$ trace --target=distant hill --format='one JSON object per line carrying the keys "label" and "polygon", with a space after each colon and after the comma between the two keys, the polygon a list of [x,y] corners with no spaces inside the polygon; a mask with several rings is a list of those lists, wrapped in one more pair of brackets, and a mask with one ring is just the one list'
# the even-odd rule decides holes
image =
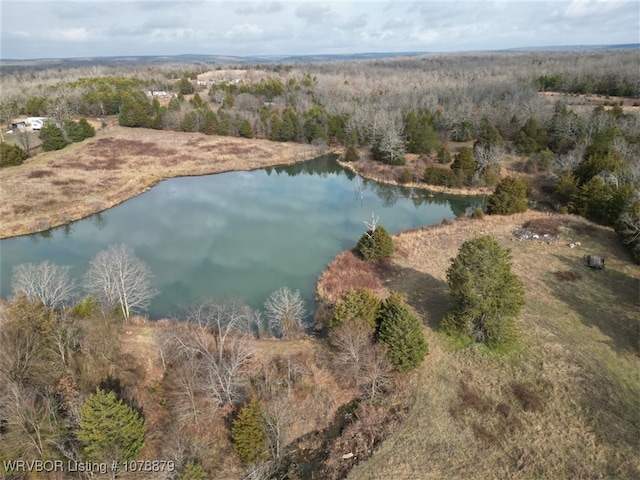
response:
{"label": "distant hill", "polygon": [[[338,54],[288,55],[259,55],[247,56],[225,55],[192,54],[172,55],[126,56],[37,59],[22,60],[18,59],[0,59],[0,68],[8,72],[12,70],[23,68],[36,69],[61,68],[78,68],[88,66],[112,66],[174,64],[179,65],[192,64],[231,65],[320,62],[381,59],[385,58],[415,56],[434,54],[460,54],[465,52],[364,52],[366,53]],[[493,51],[492,53],[562,51],[574,51],[579,52],[628,49],[640,49],[640,44],[624,44],[620,45],[594,45],[527,47],[506,49]]]}

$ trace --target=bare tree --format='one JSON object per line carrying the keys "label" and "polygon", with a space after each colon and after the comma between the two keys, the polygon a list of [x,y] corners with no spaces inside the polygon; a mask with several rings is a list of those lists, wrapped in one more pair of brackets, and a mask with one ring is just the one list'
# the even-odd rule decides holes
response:
{"label": "bare tree", "polygon": [[38,264],[30,263],[25,263],[13,266],[12,285],[15,294],[24,293],[30,301],[39,300],[45,305],[51,307],[56,307],[72,299],[74,295],[75,285],[75,281],[69,277],[70,266],[59,266],[47,261]]}
{"label": "bare tree", "polygon": [[132,313],[136,311],[141,312],[147,308],[152,298],[156,296],[159,292],[151,286],[152,273],[146,263],[139,259],[131,248],[123,244],[109,246],[106,250],[100,252],[91,260],[89,269],[85,276],[84,287],[104,305],[113,306],[118,305],[124,318],[128,321]]}
{"label": "bare tree", "polygon": [[393,377],[392,369],[386,356],[384,346],[374,343],[373,338],[374,333],[371,327],[364,321],[355,318],[330,331],[329,339],[334,351],[332,359],[336,371],[343,380],[359,388],[363,398],[376,398]]}
{"label": "bare tree", "polygon": [[287,287],[282,287],[271,294],[264,305],[265,309],[265,314],[269,322],[269,326],[271,330],[285,339],[299,337],[304,331],[303,321],[306,315],[305,303],[300,294],[299,289],[294,292]]}
{"label": "bare tree", "polygon": [[244,370],[253,355],[253,347],[250,340],[253,335],[253,324],[257,316],[250,308],[234,300],[224,304],[216,304],[208,302],[187,309],[185,318],[188,322],[176,329],[170,339],[171,344],[164,348],[175,352],[173,356],[180,362],[176,383],[178,388],[176,395],[179,404],[175,407],[183,412],[183,416],[196,423],[202,415],[201,409],[208,405],[215,409],[225,405],[236,405],[243,397],[245,387]]}

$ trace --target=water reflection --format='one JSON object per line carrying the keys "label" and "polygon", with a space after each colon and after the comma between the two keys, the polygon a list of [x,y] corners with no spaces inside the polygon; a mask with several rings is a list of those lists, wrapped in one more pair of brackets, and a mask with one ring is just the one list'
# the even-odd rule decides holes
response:
{"label": "water reflection", "polygon": [[9,239],[1,241],[0,288],[3,298],[10,294],[11,267],[18,263],[48,260],[58,264],[72,265],[71,275],[79,279],[85,272],[91,258],[112,243],[126,243],[150,266],[155,276],[155,286],[162,292],[150,305],[151,318],[172,314],[179,306],[211,298],[223,299],[230,296],[243,298],[252,308],[260,308],[270,293],[283,286],[300,290],[309,304],[313,305],[316,278],[335,255],[346,248],[353,248],[372,212],[380,216],[380,223],[391,232],[439,222],[462,213],[478,200],[468,197],[452,197],[409,188],[401,188],[365,180],[344,169],[331,157],[323,157],[309,162],[249,172],[234,172],[211,176],[176,178],[162,182],[151,190],[98,215],[37,235]]}

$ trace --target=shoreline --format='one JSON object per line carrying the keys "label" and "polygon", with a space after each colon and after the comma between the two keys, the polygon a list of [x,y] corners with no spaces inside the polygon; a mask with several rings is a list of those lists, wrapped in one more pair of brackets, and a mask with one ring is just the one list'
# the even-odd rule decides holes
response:
{"label": "shoreline", "polygon": [[[435,193],[441,193],[449,195],[470,196],[485,196],[493,193],[493,189],[488,187],[468,188],[453,188],[428,184],[419,182],[412,182],[402,183],[395,180],[378,176],[368,172],[364,172],[354,164],[359,162],[346,162],[338,158],[337,162],[344,168],[363,178],[380,183],[402,187],[426,190]],[[376,166],[380,168],[387,168],[389,172],[394,168],[376,163]]]}
{"label": "shoreline", "polygon": [[0,219],[0,240],[42,232],[74,222],[109,209],[146,192],[162,181],[178,177],[199,176],[238,171],[248,171],[289,165],[310,160],[324,154],[317,147],[303,144],[273,142],[261,139],[245,139],[179,132],[160,131],[110,126],[97,132],[96,136],[79,144],[72,144],[59,151],[42,153],[15,167],[8,167],[0,171]]}

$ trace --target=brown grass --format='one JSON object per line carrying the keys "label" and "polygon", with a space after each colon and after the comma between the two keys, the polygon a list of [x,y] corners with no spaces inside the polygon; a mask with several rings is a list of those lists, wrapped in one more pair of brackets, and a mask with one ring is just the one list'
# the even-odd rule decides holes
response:
{"label": "brown grass", "polygon": [[[482,220],[465,220],[395,235],[395,277],[381,279],[384,286],[405,292],[412,307],[423,316],[430,353],[422,366],[408,376],[415,399],[405,421],[378,448],[372,458],[356,466],[348,478],[366,479],[411,478],[429,479],[454,478],[640,478],[640,457],[636,449],[640,439],[640,334],[639,271],[613,231],[573,216],[531,212],[505,217],[486,217]],[[512,250],[513,268],[524,284],[528,301],[519,319],[523,330],[521,348],[501,356],[476,345],[460,351],[451,339],[436,330],[447,305],[446,270],[463,241],[484,234],[492,235],[502,246]],[[549,243],[541,240],[518,241],[513,232],[527,224],[560,232],[558,241]],[[583,255],[589,252],[607,252],[607,268],[594,272],[585,265]],[[572,272],[577,279],[570,281],[558,277],[555,272]],[[567,244],[579,241],[582,246],[572,249]]]}
{"label": "brown grass", "polygon": [[35,232],[43,225],[58,226],[62,218],[73,221],[111,207],[145,191],[162,179],[179,176],[210,174],[236,170],[247,170],[292,163],[312,158],[320,154],[315,147],[303,144],[271,142],[266,140],[211,136],[154,130],[125,128],[113,125],[98,131],[96,137],[77,144],[72,144],[59,151],[43,153],[29,159],[21,166],[0,170],[0,219],[0,239]]}

